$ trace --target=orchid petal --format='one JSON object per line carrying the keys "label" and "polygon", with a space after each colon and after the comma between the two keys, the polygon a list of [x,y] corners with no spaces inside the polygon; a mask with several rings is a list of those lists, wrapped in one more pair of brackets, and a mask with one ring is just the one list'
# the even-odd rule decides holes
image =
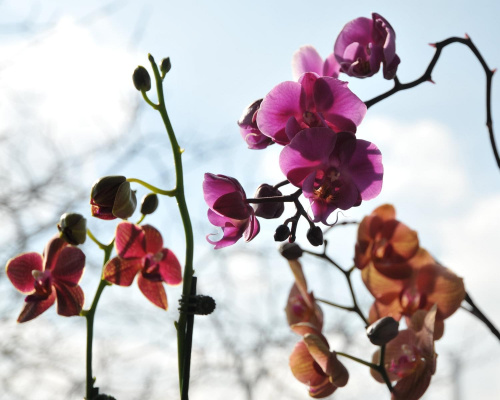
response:
{"label": "orchid petal", "polygon": [[25,302],[24,306],[18,318],[17,322],[21,323],[26,322],[33,319],[41,314],[54,304],[56,298],[56,294],[53,290],[52,293],[46,299],[36,300],[27,300],[30,298],[29,295]]}
{"label": "orchid petal", "polygon": [[115,241],[115,245],[118,255],[123,258],[142,258],[147,254],[145,250],[145,234],[141,227],[126,221],[124,221],[119,223],[116,229]]}
{"label": "orchid petal", "polygon": [[44,264],[42,271],[49,270],[53,268],[62,249],[67,246],[67,242],[60,238],[56,236],[51,239],[47,244],[44,250],[43,256]]}
{"label": "orchid petal", "polygon": [[163,247],[163,240],[160,232],[155,228],[150,225],[143,225],[142,228],[145,236],[145,252],[149,254],[155,254],[161,251]]}
{"label": "orchid petal", "polygon": [[84,303],[84,295],[83,291],[80,286],[71,286],[61,283],[55,283],[57,302],[57,314],[64,316],[74,316],[79,315],[83,307]]}
{"label": "orchid petal", "polygon": [[159,264],[159,272],[164,282],[170,285],[177,285],[182,282],[182,277],[181,266],[176,256],[171,250],[164,248],[162,251],[163,257]]}
{"label": "orchid petal", "polygon": [[59,281],[71,286],[77,285],[82,276],[85,264],[85,255],[80,249],[72,246],[67,246],[61,251],[51,272],[54,279],[54,281]]}
{"label": "orchid petal", "polygon": [[16,289],[25,294],[32,292],[34,289],[34,285],[35,281],[32,275],[33,270],[43,271],[43,260],[41,255],[37,253],[32,252],[30,253],[25,253],[9,260],[6,266],[6,274]]}
{"label": "orchid petal", "polygon": [[364,140],[357,140],[356,145],[356,149],[348,165],[350,175],[360,192],[363,200],[370,200],[377,196],[381,191],[382,187],[383,171],[382,158],[381,153],[377,147],[372,143]]}
{"label": "orchid petal", "polygon": [[301,47],[293,54],[292,61],[292,74],[294,80],[298,80],[300,76],[304,73],[309,72],[314,72],[319,75],[323,75],[323,61],[321,57],[314,47],[310,45],[306,45]]}
{"label": "orchid petal", "polygon": [[163,286],[161,282],[155,281],[151,281],[143,277],[142,274],[139,274],[138,279],[138,286],[141,291],[147,299],[157,306],[165,310],[169,309],[168,308],[168,303],[166,293]]}
{"label": "orchid petal", "polygon": [[130,286],[139,270],[143,267],[143,259],[125,259],[120,257],[116,257],[108,261],[104,268],[103,273],[103,279],[115,284],[122,286]]}

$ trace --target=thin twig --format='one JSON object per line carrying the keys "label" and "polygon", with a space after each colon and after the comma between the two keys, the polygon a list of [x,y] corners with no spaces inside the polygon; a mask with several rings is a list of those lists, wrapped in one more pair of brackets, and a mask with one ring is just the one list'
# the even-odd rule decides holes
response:
{"label": "thin twig", "polygon": [[500,169],[500,156],[497,149],[494,135],[492,118],[491,113],[491,94],[492,78],[495,70],[490,69],[479,51],[470,38],[466,34],[466,38],[452,37],[440,42],[431,45],[436,49],[435,53],[423,75],[419,78],[408,83],[401,83],[397,77],[394,78],[394,87],[388,91],[365,102],[368,109],[375,104],[383,100],[400,91],[412,88],[424,82],[433,82],[432,77],[433,70],[442,52],[443,48],[453,43],[460,43],[466,45],[476,57],[482,66],[486,76],[486,124],[489,134],[491,145],[497,165]]}
{"label": "thin twig", "polygon": [[466,310],[483,322],[490,330],[496,338],[500,340],[500,333],[499,331],[489,320],[480,310],[475,304],[470,297],[468,293],[466,293],[465,302],[467,302],[472,308],[473,309],[469,309],[465,307],[461,307]]}

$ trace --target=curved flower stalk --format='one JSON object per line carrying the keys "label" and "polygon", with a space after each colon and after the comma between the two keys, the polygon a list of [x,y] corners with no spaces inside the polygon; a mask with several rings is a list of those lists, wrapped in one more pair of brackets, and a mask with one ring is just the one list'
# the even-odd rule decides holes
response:
{"label": "curved flower stalk", "polygon": [[11,282],[21,293],[28,294],[22,311],[17,322],[26,322],[37,317],[44,312],[57,301],[57,314],[64,316],[75,316],[80,314],[84,303],[84,294],[78,283],[82,276],[85,263],[85,256],[81,250],[75,247],[68,245],[66,241],[58,237],[54,237],[50,240],[45,249],[43,255],[36,253],[24,253],[8,261],[6,267],[6,273]]}
{"label": "curved flower stalk", "polygon": [[306,45],[301,47],[292,55],[292,74],[294,80],[299,80],[301,75],[307,72],[313,72],[320,76],[326,76],[336,78],[338,78],[340,70],[340,65],[336,59],[334,53],[331,53],[324,61],[322,58],[314,47],[310,45]]}
{"label": "curved flower stalk", "polygon": [[392,79],[395,77],[400,60],[396,53],[395,46],[395,33],[391,25],[380,14],[372,13],[372,19],[361,17],[354,20],[346,24],[340,33],[336,41],[334,48],[334,53],[337,60],[339,62],[341,71],[351,76],[362,78],[371,76],[378,72],[382,63],[383,67],[383,74],[385,79]]}
{"label": "curved flower stalk", "polygon": [[331,77],[322,77],[310,71],[302,75],[297,82],[289,81],[281,83],[271,90],[263,99],[257,117],[257,124],[261,132],[269,137],[278,144],[287,145],[299,131],[306,128],[327,126],[336,132],[345,131],[354,133],[366,114],[366,107],[362,101],[349,90],[347,83]]}

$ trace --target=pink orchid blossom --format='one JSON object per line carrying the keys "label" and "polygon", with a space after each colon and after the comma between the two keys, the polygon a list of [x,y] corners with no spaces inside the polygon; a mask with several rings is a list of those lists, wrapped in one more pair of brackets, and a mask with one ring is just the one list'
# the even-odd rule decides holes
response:
{"label": "pink orchid blossom", "polygon": [[341,71],[350,76],[361,78],[372,76],[379,71],[381,62],[383,65],[383,74],[385,79],[392,79],[395,77],[400,60],[396,53],[395,46],[395,33],[391,25],[380,14],[372,13],[372,19],[361,17],[354,20],[346,24],[337,38],[334,48],[334,53],[337,60],[340,63]]}
{"label": "pink orchid blossom", "polygon": [[269,137],[278,144],[287,145],[299,131],[311,127],[328,127],[337,132],[343,131],[355,133],[358,126],[364,118],[367,109],[364,103],[348,89],[347,83],[331,77],[320,77],[317,73],[307,72],[300,77],[298,82],[289,81],[278,84],[265,97],[261,104],[257,117],[257,124],[261,132]]}
{"label": "pink orchid blossom", "polygon": [[309,72],[313,72],[321,76],[326,76],[336,78],[339,76],[340,66],[332,52],[324,61],[314,47],[310,45],[301,46],[293,55],[292,60],[292,73],[294,80],[298,80],[302,74]]}
{"label": "pink orchid blossom", "polygon": [[296,186],[302,188],[305,197],[309,199],[316,222],[320,221],[326,224],[326,220],[331,213],[338,208],[345,210],[360,204],[362,200],[370,200],[377,196],[382,189],[383,169],[381,153],[375,145],[367,141],[358,139],[351,133],[346,132],[336,133],[327,128],[310,128],[302,131],[296,135],[289,145],[284,147],[280,155],[280,165],[281,169],[291,183]]}
{"label": "pink orchid blossom", "polygon": [[204,197],[206,202],[209,207],[208,214],[208,219],[213,225],[221,227],[223,231],[223,237],[218,241],[214,242],[207,237],[209,243],[214,244],[216,249],[222,248],[236,243],[243,236],[247,242],[251,240],[259,233],[260,226],[254,211],[251,205],[246,202],[246,195],[244,190],[236,179],[223,175],[215,175],[207,172],[204,177],[203,187]]}
{"label": "pink orchid blossom", "polygon": [[103,279],[121,286],[130,286],[138,274],[138,286],[147,299],[157,306],[166,310],[168,309],[168,303],[166,293],[162,283],[164,282],[169,285],[177,285],[182,282],[181,267],[179,261],[172,251],[163,247],[163,240],[159,231],[150,225],[139,226],[126,221],[119,223],[116,229],[115,244],[118,256],[108,261],[104,268]]}
{"label": "pink orchid blossom", "polygon": [[24,307],[19,316],[18,322],[25,322],[33,319],[45,311],[57,301],[57,314],[65,316],[79,315],[84,303],[84,294],[78,283],[82,276],[85,263],[85,254],[79,249],[69,245],[61,238],[55,237],[47,244],[43,255],[32,252],[22,254],[8,261],[6,271],[8,277],[17,290],[28,295],[25,299]]}
{"label": "pink orchid blossom", "polygon": [[255,101],[244,110],[242,115],[238,121],[238,125],[240,129],[240,133],[247,144],[249,149],[263,149],[274,143],[271,138],[262,134],[257,125],[256,118],[263,98]]}

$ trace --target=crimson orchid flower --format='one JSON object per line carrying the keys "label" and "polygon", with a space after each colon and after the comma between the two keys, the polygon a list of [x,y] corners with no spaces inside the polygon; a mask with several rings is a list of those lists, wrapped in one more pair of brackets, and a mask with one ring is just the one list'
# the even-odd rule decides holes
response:
{"label": "crimson orchid flower", "polygon": [[103,279],[121,286],[130,286],[138,274],[138,286],[147,299],[157,306],[166,310],[168,309],[168,303],[166,293],[162,283],[164,282],[170,285],[177,285],[182,282],[181,267],[179,261],[172,251],[163,247],[163,240],[159,231],[150,225],[139,226],[125,221],[117,225],[115,240],[115,245],[118,256],[108,261],[104,268]]}
{"label": "crimson orchid flower", "polygon": [[6,272],[8,277],[17,290],[28,295],[25,299],[24,307],[19,316],[18,322],[26,322],[40,315],[57,301],[57,314],[65,316],[76,316],[81,312],[84,302],[84,294],[78,283],[82,276],[85,263],[85,255],[80,249],[69,245],[62,238],[54,237],[47,245],[42,255],[32,252],[22,254],[9,260],[6,266]]}

